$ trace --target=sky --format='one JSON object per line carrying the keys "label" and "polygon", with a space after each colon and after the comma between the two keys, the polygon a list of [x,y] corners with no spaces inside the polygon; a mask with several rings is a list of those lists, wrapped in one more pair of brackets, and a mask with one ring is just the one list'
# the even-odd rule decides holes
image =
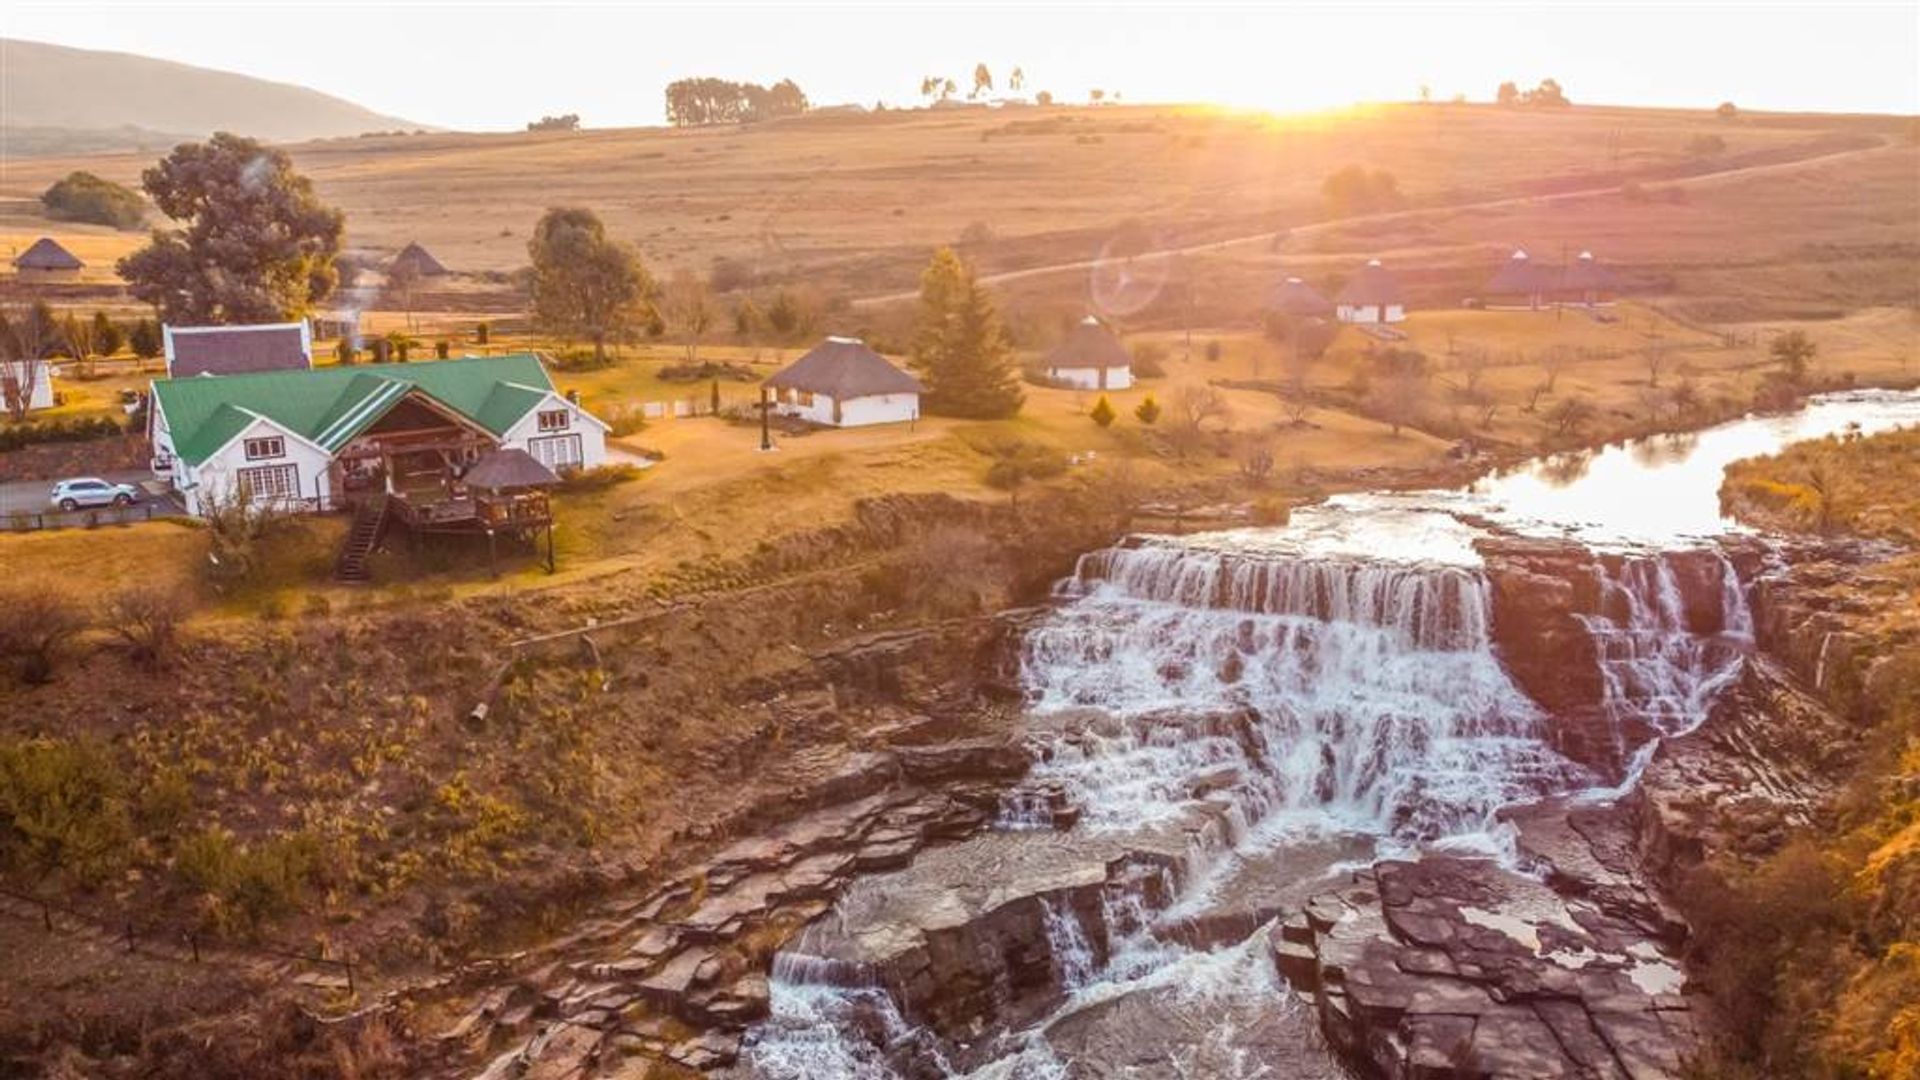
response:
{"label": "sky", "polygon": [[1499,81],[1556,78],[1575,102],[1708,108],[1726,99],[1748,109],[1920,113],[1920,0],[1867,3],[1554,3],[1175,3],[869,3],[537,4],[492,2],[305,3],[262,0],[234,3],[8,0],[0,14],[0,35],[73,46],[131,52],[307,86],[415,123],[464,130],[512,130],[544,114],[578,113],[588,128],[660,124],[665,83],[684,76],[714,76],[766,83],[792,77],[816,103],[914,103],[923,75],[941,74],[968,88],[975,63],[986,63],[999,81],[1016,65],[1026,72],[1028,91],[1049,90],[1059,101],[1083,101],[1097,87],[1134,102],[1206,102],[1287,112],[1414,98],[1423,84],[1438,98],[1489,99]]}

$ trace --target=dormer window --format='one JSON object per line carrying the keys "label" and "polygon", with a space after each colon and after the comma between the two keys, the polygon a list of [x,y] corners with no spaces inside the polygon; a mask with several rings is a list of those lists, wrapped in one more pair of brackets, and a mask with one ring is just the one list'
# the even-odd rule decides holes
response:
{"label": "dormer window", "polygon": [[555,410],[545,410],[538,413],[538,429],[542,432],[564,431],[570,428],[570,414],[568,410],[562,409]]}

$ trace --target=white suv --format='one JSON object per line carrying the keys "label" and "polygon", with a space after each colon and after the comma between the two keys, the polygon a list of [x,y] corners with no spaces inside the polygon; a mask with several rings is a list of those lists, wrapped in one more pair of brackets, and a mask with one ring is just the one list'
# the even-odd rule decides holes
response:
{"label": "white suv", "polygon": [[81,478],[60,481],[52,488],[49,501],[61,510],[71,511],[84,507],[116,506],[121,507],[132,506],[139,498],[138,488],[128,484],[114,484],[98,478]]}

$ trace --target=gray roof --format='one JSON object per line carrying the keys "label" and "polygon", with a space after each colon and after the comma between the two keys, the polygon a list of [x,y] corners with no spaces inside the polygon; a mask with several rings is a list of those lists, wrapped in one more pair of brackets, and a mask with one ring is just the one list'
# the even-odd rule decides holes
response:
{"label": "gray roof", "polygon": [[555,473],[524,450],[517,448],[503,448],[489,451],[481,456],[475,464],[468,469],[462,480],[469,486],[494,491],[535,488],[557,485],[560,480]]}
{"label": "gray roof", "polygon": [[1266,305],[1268,311],[1300,316],[1323,315],[1332,311],[1333,305],[1322,295],[1298,277],[1288,277],[1270,293]]}
{"label": "gray roof", "polygon": [[50,237],[42,237],[14,260],[16,268],[47,270],[77,270],[84,266],[83,262]]}
{"label": "gray roof", "polygon": [[390,270],[405,265],[409,266],[421,276],[439,276],[449,273],[448,269],[435,257],[417,242],[411,242],[398,253],[390,265]]}
{"label": "gray roof", "polygon": [[1088,316],[1073,328],[1065,338],[1046,355],[1043,365],[1049,368],[1130,368],[1131,357],[1116,336],[1094,316]]}
{"label": "gray roof", "polygon": [[1537,260],[1531,259],[1524,250],[1516,250],[1487,284],[1485,291],[1493,295],[1514,295],[1533,296],[1552,291],[1559,276],[1554,269],[1540,265]]}
{"label": "gray roof", "polygon": [[1368,262],[1347,282],[1338,295],[1338,301],[1343,304],[1356,305],[1397,305],[1403,303],[1403,295],[1396,277],[1376,259]]}
{"label": "gray roof", "polygon": [[304,370],[312,367],[306,338],[301,323],[207,327],[167,327],[169,376],[177,378],[203,374],[226,375],[288,370]]}
{"label": "gray roof", "polygon": [[824,395],[838,401],[873,395],[920,393],[923,387],[918,379],[889,362],[856,338],[831,337],[767,380],[765,385],[776,388],[788,388]]}
{"label": "gray roof", "polygon": [[1612,270],[1599,263],[1590,252],[1584,250],[1562,275],[1562,287],[1571,291],[1597,291],[1618,289],[1620,279]]}

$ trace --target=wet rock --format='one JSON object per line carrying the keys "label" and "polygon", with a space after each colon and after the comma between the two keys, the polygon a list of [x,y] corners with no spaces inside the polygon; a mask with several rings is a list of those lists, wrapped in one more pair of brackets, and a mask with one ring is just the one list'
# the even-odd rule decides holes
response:
{"label": "wet rock", "polygon": [[1629,801],[1637,814],[1640,850],[1655,874],[1666,878],[1716,852],[1760,857],[1777,848],[1830,794],[1854,751],[1855,737],[1851,727],[1798,687],[1777,664],[1765,659],[1751,660],[1739,680],[1716,700],[1705,722],[1691,733],[1664,741],[1654,753]]}
{"label": "wet rock", "polygon": [[1601,600],[1593,553],[1577,543],[1504,537],[1488,537],[1475,544],[1485,560],[1492,591],[1492,637],[1510,674],[1529,696],[1553,713],[1566,713],[1599,706],[1604,689],[1595,642],[1580,616],[1599,613]]}
{"label": "wet rock", "polygon": [[1369,1072],[1385,1076],[1460,1077],[1676,1077],[1680,1061],[1699,1045],[1673,944],[1648,915],[1647,887],[1630,872],[1610,864],[1628,828],[1620,821],[1588,823],[1607,850],[1596,852],[1577,828],[1535,838],[1539,849],[1558,847],[1550,878],[1562,883],[1557,889],[1483,859],[1430,854],[1418,862],[1384,861],[1335,892],[1322,894],[1279,924],[1267,939],[1276,968],[1295,990],[1311,998],[1328,1043]]}

